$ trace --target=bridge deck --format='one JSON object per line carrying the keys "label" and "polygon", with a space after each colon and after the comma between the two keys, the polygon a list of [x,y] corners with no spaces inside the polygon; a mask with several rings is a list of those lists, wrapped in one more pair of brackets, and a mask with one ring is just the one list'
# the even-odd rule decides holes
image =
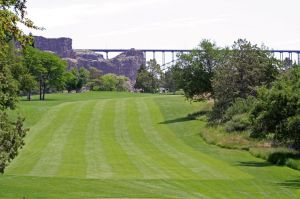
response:
{"label": "bridge deck", "polygon": [[[169,52],[173,53],[174,52],[176,53],[181,52],[189,52],[194,51],[191,49],[134,49],[138,51],[149,52]],[[108,52],[106,53],[113,52],[126,52],[132,50],[130,49],[74,49],[77,50],[86,50],[96,52]],[[268,52],[275,53],[295,53],[300,54],[300,50],[267,50]]]}

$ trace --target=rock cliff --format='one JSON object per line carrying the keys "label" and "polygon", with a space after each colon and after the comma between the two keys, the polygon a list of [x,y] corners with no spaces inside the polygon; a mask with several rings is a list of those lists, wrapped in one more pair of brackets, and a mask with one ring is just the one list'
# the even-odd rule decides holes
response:
{"label": "rock cliff", "polygon": [[112,73],[119,75],[123,75],[129,77],[132,82],[134,82],[136,78],[137,72],[141,65],[145,63],[145,59],[142,51],[138,51],[134,49],[132,49],[115,57],[111,59],[104,59],[103,55],[88,50],[80,51],[72,49],[72,39],[68,38],[59,38],[51,39],[37,36],[35,37],[34,46],[38,49],[46,51],[51,51],[55,53],[68,62],[69,68],[78,67],[84,67],[86,68],[95,67],[102,70],[103,74]]}

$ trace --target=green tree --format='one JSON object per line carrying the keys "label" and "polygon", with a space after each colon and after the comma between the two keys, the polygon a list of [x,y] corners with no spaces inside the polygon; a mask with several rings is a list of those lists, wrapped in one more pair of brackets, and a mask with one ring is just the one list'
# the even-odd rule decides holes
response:
{"label": "green tree", "polygon": [[179,81],[178,81],[180,76],[181,70],[181,69],[175,66],[171,68],[170,68],[163,74],[162,79],[162,86],[165,88],[169,89],[169,91],[174,93],[179,89],[180,89]]}
{"label": "green tree", "polygon": [[122,76],[117,76],[116,79],[117,77],[117,81],[116,90],[119,91],[130,91],[131,89],[131,87],[130,82],[128,77]]}
{"label": "green tree", "polygon": [[78,68],[80,69],[74,68],[70,71],[69,71],[64,74],[64,78],[65,88],[70,92],[73,90],[77,91],[75,92],[80,92],[83,86],[85,86],[88,82],[90,76],[90,72],[86,69],[82,67]]}
{"label": "green tree", "polygon": [[134,87],[137,89],[141,89],[145,92],[148,92],[155,93],[158,89],[161,84],[161,82],[162,74],[163,74],[159,64],[157,64],[156,60],[151,60],[147,62],[146,66],[144,65],[142,65],[138,71],[137,76],[136,82]]}
{"label": "green tree", "polygon": [[73,90],[76,90],[77,88],[77,79],[76,74],[75,74],[71,71],[69,71],[65,73],[64,76],[65,87],[69,93]]}
{"label": "green tree", "polygon": [[253,127],[253,132],[252,136],[259,137],[264,137],[271,134],[274,137],[275,141],[293,146],[299,148],[300,146],[300,66],[294,66],[294,68],[287,72],[283,74],[278,80],[273,83],[271,88],[263,87],[258,90],[257,102],[251,112],[251,119]]}
{"label": "green tree", "polygon": [[[23,64],[25,68],[25,74],[24,72],[25,77],[20,78],[30,84],[21,88],[26,90],[24,91],[31,92],[36,86],[33,80],[30,76],[34,77],[37,83],[38,81],[39,88],[40,100],[44,100],[46,92],[50,90],[59,90],[63,89],[64,81],[64,75],[67,65],[67,63],[55,54],[48,52],[44,52],[29,46],[23,49],[24,56],[23,60]],[[30,89],[30,85],[33,87]],[[29,95],[30,98],[30,92]]]}
{"label": "green tree", "polygon": [[96,90],[100,88],[98,87],[100,84],[100,79],[102,72],[101,70],[95,67],[91,67],[88,69],[90,73],[89,81],[87,85],[90,87],[90,90]]}
{"label": "green tree", "polygon": [[40,97],[41,100],[45,100],[45,93],[51,89],[55,89],[58,90],[62,89],[64,83],[63,78],[67,65],[66,61],[62,60],[61,58],[54,54],[49,52],[44,52],[40,51],[39,53],[39,57],[42,68],[41,67],[41,72],[39,75]]}
{"label": "green tree", "polygon": [[79,92],[82,88],[82,87],[86,85],[89,79],[90,73],[89,71],[82,67],[80,67],[77,74],[77,87],[76,92]]}
{"label": "green tree", "polygon": [[32,100],[31,99],[31,95],[33,90],[34,91],[37,87],[37,84],[36,79],[32,74],[28,73],[23,73],[19,78],[18,80],[20,84],[20,90],[24,92],[27,96],[28,101]]}
{"label": "green tree", "polygon": [[187,54],[182,54],[179,56],[179,60],[174,68],[174,70],[178,72],[177,79],[177,83],[179,87],[183,89],[186,97],[191,100],[196,96],[207,94],[213,94],[212,83],[212,79],[214,74],[214,70],[218,64],[220,64],[221,60],[228,51],[219,49],[216,45],[208,40],[203,40],[200,44],[198,48],[194,49],[191,53]]}
{"label": "green tree", "polygon": [[144,93],[145,92],[154,92],[155,86],[153,84],[153,76],[149,73],[151,72],[147,71],[145,65],[142,65],[138,71],[137,74],[136,82],[134,88],[138,89],[142,89]]}
{"label": "green tree", "polygon": [[[40,56],[40,52],[39,50],[29,46],[23,48],[23,50],[22,69],[16,70],[16,73],[19,74],[18,78],[21,85],[20,90],[27,94],[28,101],[29,99],[30,101],[32,91],[35,91],[38,87],[38,82],[41,82],[41,78],[46,69],[42,67],[41,62]],[[20,70],[22,71],[20,74]]]}
{"label": "green tree", "polygon": [[3,173],[6,166],[18,153],[18,149],[24,145],[23,139],[27,130],[23,128],[23,119],[19,117],[16,121],[12,121],[7,114],[7,109],[14,109],[17,101],[18,89],[18,84],[17,80],[13,78],[12,67],[16,64],[16,60],[12,58],[15,54],[15,49],[8,44],[17,40],[23,47],[30,42],[30,37],[27,37],[18,27],[20,23],[30,28],[37,28],[29,19],[25,18],[26,8],[24,0],[1,0],[0,3],[0,172]]}
{"label": "green tree", "polygon": [[110,74],[106,74],[100,77],[100,83],[101,81],[100,90],[105,91],[115,91],[117,90],[117,86],[118,82],[117,75],[109,73]]}
{"label": "green tree", "polygon": [[262,85],[268,85],[274,80],[278,73],[276,61],[266,50],[265,46],[260,47],[253,45],[246,40],[239,39],[234,44],[229,54],[227,55],[226,60],[221,63],[223,64],[218,64],[215,70],[212,82],[213,82],[213,90],[215,103],[211,117],[212,121],[217,121],[221,120],[227,108],[233,104],[237,98],[245,99],[249,96],[256,96],[257,88]]}

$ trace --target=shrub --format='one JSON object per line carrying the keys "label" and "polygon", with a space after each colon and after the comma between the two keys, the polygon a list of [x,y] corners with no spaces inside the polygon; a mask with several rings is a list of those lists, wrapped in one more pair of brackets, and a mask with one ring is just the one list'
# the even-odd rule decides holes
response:
{"label": "shrub", "polygon": [[300,169],[300,159],[299,161],[300,156],[299,152],[295,150],[287,148],[282,147],[274,148],[268,148],[263,147],[259,148],[251,148],[249,151],[253,156],[264,159],[274,164],[281,165],[286,165],[292,168],[296,169]]}
{"label": "shrub", "polygon": [[227,122],[225,124],[225,129],[227,132],[240,131],[244,131],[249,129],[251,124],[249,117],[249,113],[253,107],[255,101],[254,97],[251,96],[245,99],[240,98],[235,101],[226,111],[223,118],[223,122]]}
{"label": "shrub", "polygon": [[226,111],[224,115],[223,120],[225,122],[230,120],[236,115],[244,114],[245,113],[249,113],[252,109],[254,105],[255,100],[257,100],[254,97],[250,96],[249,97],[245,99],[241,98],[238,98]]}
{"label": "shrub", "polygon": [[99,85],[95,85],[100,87],[98,88],[103,91],[128,91],[131,89],[130,86],[129,80],[128,78],[124,76],[120,76],[113,74],[109,73],[109,74],[104,75],[100,77]]}
{"label": "shrub", "polygon": [[257,100],[251,113],[251,122],[253,126],[253,132],[252,136],[259,137],[263,137],[269,134],[273,134],[275,140],[281,143],[289,144],[295,147],[300,147],[300,66],[295,66],[294,68],[286,73],[279,79],[273,84],[271,89],[267,89],[266,87],[263,87],[259,90]]}
{"label": "shrub", "polygon": [[244,113],[242,114],[238,114],[233,116],[231,120],[225,123],[225,129],[227,132],[240,131],[244,131],[250,128],[251,122],[250,122],[248,113]]}

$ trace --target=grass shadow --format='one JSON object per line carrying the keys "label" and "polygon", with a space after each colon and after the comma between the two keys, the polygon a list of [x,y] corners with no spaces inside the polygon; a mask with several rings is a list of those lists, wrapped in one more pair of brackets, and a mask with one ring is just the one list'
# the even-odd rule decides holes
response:
{"label": "grass shadow", "polygon": [[182,117],[170,120],[168,120],[158,123],[161,124],[168,124],[181,122],[185,122],[193,120],[196,120],[198,117],[206,115],[210,112],[205,110],[204,110],[200,110],[202,111],[198,111],[193,113],[188,114],[186,117]]}
{"label": "grass shadow", "polygon": [[59,99],[47,98],[45,100],[41,100],[36,98],[32,99],[29,101],[29,100],[25,98],[21,98],[20,101],[25,102],[40,102],[55,101],[61,101]]}
{"label": "grass shadow", "polygon": [[300,157],[299,153],[287,152],[273,152],[275,153],[270,154],[267,159],[268,161],[278,165],[285,165],[288,159],[290,159],[299,160],[300,158]]}
{"label": "grass shadow", "polygon": [[239,166],[252,167],[264,167],[271,166],[274,164],[267,162],[261,162],[251,161],[249,162],[241,162],[237,165]]}
{"label": "grass shadow", "polygon": [[208,110],[202,110],[192,113],[188,114],[187,117],[188,118],[191,120],[194,120],[198,118],[199,117],[208,115],[210,111]]}
{"label": "grass shadow", "polygon": [[276,184],[282,186],[284,187],[289,188],[299,189],[300,187],[300,179],[295,179],[297,180],[289,180],[279,183]]}
{"label": "grass shadow", "polygon": [[180,117],[182,118],[171,119],[173,120],[168,120],[158,123],[161,124],[170,124],[174,123],[183,122],[191,121],[191,119],[187,117]]}

